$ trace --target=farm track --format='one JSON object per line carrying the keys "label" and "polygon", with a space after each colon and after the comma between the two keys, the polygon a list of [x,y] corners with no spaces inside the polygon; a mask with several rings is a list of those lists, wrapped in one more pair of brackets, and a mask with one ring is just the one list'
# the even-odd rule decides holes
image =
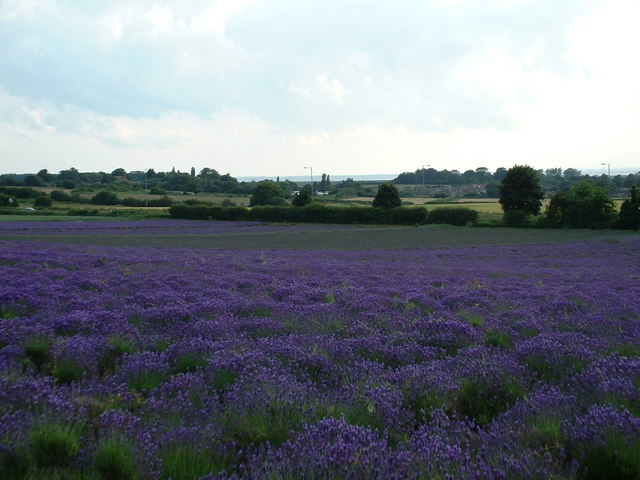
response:
{"label": "farm track", "polygon": [[184,248],[203,248],[240,250],[247,249],[378,249],[409,248],[439,246],[501,245],[549,242],[559,242],[608,237],[614,238],[634,234],[627,232],[580,230],[550,230],[483,228],[466,228],[442,226],[404,227],[360,227],[328,226],[324,229],[301,230],[284,226],[282,231],[250,231],[210,234],[189,234],[184,232],[161,234],[124,234],[120,231],[80,235],[65,233],[40,234],[36,235],[8,233],[2,235],[4,242],[26,242],[30,241],[109,246],[138,246]]}

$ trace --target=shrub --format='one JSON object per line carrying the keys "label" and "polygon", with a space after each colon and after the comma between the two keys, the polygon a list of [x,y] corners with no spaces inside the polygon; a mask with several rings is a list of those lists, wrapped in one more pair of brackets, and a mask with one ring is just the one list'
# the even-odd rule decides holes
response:
{"label": "shrub", "polygon": [[118,197],[115,193],[108,191],[100,191],[95,195],[91,198],[90,203],[101,205],[115,205],[119,203]]}
{"label": "shrub", "polygon": [[632,185],[630,192],[630,198],[625,200],[622,204],[620,208],[619,218],[614,225],[615,228],[623,229],[638,230],[640,227],[640,196],[635,185]]}
{"label": "shrub", "polygon": [[167,195],[167,190],[159,186],[154,186],[150,189],[149,193],[153,195]]}
{"label": "shrub", "polygon": [[454,208],[442,207],[440,208],[436,208],[430,211],[427,217],[427,223],[434,224],[449,224],[457,226],[474,225],[477,223],[478,216],[478,212],[469,208],[459,207]]}
{"label": "shrub", "polygon": [[523,210],[517,209],[512,209],[504,211],[503,218],[504,224],[509,227],[524,227],[528,226],[529,213]]}
{"label": "shrub", "polygon": [[16,199],[9,195],[2,193],[0,193],[0,206],[6,206],[15,207],[19,206],[19,202]]}
{"label": "shrub", "polygon": [[385,209],[389,209],[401,206],[401,202],[398,190],[396,186],[390,183],[384,183],[380,184],[377,192],[372,202],[372,206]]}
{"label": "shrub", "polygon": [[584,182],[573,187],[567,192],[560,192],[552,197],[547,210],[547,220],[551,225],[575,228],[607,228],[611,226],[615,217],[615,205],[605,190],[590,182]]}
{"label": "shrub", "polygon": [[299,207],[304,206],[312,202],[311,192],[309,188],[304,187],[299,193],[295,194],[292,200],[292,204]]}
{"label": "shrub", "polygon": [[283,205],[286,203],[284,190],[275,182],[267,180],[258,183],[253,192],[253,194],[250,200],[250,206],[265,205]]}
{"label": "shrub", "polygon": [[34,206],[37,207],[48,207],[52,205],[52,199],[48,195],[44,194],[37,197],[34,202]]}
{"label": "shrub", "polygon": [[70,195],[66,194],[64,191],[60,190],[54,190],[49,194],[51,199],[55,201],[64,202],[69,202],[72,200]]}

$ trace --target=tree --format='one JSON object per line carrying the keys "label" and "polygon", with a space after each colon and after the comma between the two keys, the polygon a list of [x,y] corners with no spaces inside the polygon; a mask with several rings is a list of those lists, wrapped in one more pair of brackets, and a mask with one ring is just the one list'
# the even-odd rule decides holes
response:
{"label": "tree", "polygon": [[384,183],[379,185],[378,191],[372,203],[372,207],[378,207],[388,209],[401,206],[401,202],[400,198],[399,193],[396,186],[390,183]]}
{"label": "tree", "polygon": [[530,166],[522,166],[516,165],[508,170],[501,182],[499,202],[504,212],[511,210],[520,210],[532,215],[538,215],[540,212],[544,195],[541,187],[539,173]]}
{"label": "tree", "polygon": [[637,230],[640,228],[640,194],[635,185],[632,185],[630,192],[630,199],[625,200],[620,207],[619,219],[614,226],[617,228]]}
{"label": "tree", "polygon": [[301,191],[295,194],[292,200],[292,204],[295,206],[303,206],[311,203],[312,201],[311,192],[310,188],[305,186]]}
{"label": "tree", "polygon": [[94,204],[103,205],[115,205],[119,203],[118,197],[115,193],[108,191],[104,190],[99,192],[91,198],[90,203]]}
{"label": "tree", "polygon": [[556,226],[564,226],[574,228],[606,228],[610,227],[615,217],[615,204],[609,196],[605,188],[600,187],[590,182],[583,182],[578,185],[574,186],[567,192],[560,192],[552,197],[547,212],[547,219],[550,224]]}
{"label": "tree", "polygon": [[259,182],[254,189],[253,194],[250,200],[250,206],[263,205],[282,205],[286,203],[285,198],[285,194],[282,188],[275,182],[266,179],[265,181]]}

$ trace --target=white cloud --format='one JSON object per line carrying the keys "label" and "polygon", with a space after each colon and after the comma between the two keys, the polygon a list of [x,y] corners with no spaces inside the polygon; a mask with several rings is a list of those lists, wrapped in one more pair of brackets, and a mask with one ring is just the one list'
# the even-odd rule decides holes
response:
{"label": "white cloud", "polygon": [[44,145],[60,159],[87,157],[107,160],[110,155],[130,162],[163,163],[195,162],[239,175],[278,169],[280,174],[296,173],[300,162],[326,166],[326,172],[383,172],[412,169],[427,162],[440,168],[456,163],[493,168],[519,162],[555,162],[578,167],[606,156],[614,165],[639,161],[640,65],[634,61],[640,40],[640,6],[636,0],[490,0],[479,2],[452,0],[359,2],[298,0],[196,0],[178,3],[167,0],[104,1],[96,0],[0,0],[0,136],[11,145],[0,145],[1,154],[19,166],[25,165],[23,157],[38,158]]}

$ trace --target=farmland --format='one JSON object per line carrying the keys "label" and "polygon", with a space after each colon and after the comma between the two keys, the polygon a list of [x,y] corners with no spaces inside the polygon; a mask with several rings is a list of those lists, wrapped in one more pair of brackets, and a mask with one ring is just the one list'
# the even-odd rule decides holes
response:
{"label": "farmland", "polygon": [[640,478],[640,236],[589,231],[340,226],[170,221],[102,222],[25,222],[0,225],[0,478],[182,479],[436,479]]}

